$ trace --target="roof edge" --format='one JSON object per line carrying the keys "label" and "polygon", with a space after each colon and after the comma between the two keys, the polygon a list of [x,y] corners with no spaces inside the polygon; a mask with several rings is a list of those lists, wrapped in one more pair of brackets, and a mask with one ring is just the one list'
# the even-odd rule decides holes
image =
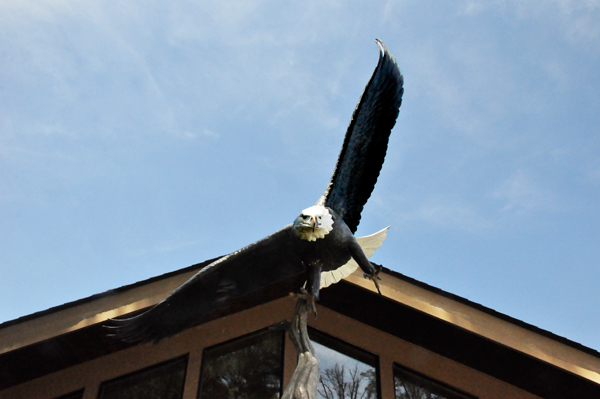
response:
{"label": "roof edge", "polygon": [[76,300],[52,307],[10,320],[0,323],[0,330],[41,317],[91,302],[103,298],[114,295],[139,287],[186,273],[197,269],[199,270],[218,259],[222,256],[179,269],[142,280],[113,289],[110,289],[106,291]]}
{"label": "roof edge", "polygon": [[[599,359],[600,353],[596,350],[546,330],[462,297],[443,290],[383,266],[383,272],[393,277],[442,297],[472,308],[498,319],[555,341]],[[0,324],[0,330],[68,309],[125,292],[130,290],[203,268],[221,257],[221,256],[205,261],[130,284],[106,291],[30,314]]]}
{"label": "roof edge", "polygon": [[443,297],[473,308],[494,317],[517,326],[548,338],[583,352],[600,359],[600,352],[584,345],[531,324],[500,312],[460,296],[456,295],[410,277],[385,267],[382,267],[384,271],[394,277]]}

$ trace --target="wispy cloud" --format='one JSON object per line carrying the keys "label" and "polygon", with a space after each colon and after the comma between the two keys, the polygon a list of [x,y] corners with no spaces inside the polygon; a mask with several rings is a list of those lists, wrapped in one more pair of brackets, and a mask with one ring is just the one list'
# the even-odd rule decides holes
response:
{"label": "wispy cloud", "polygon": [[189,132],[185,132],[189,135],[189,138],[195,138],[199,136],[200,136],[214,142],[214,141],[218,141],[220,138],[220,134],[210,129],[205,128],[198,134]]}
{"label": "wispy cloud", "polygon": [[142,258],[151,255],[159,255],[173,252],[195,246],[200,246],[203,242],[203,240],[195,239],[197,240],[186,240],[177,239],[160,243],[153,247],[141,246],[134,248],[125,248],[124,250],[127,256],[133,258]]}
{"label": "wispy cloud", "polygon": [[399,219],[397,223],[400,225],[407,224],[419,224],[429,226],[429,228],[472,233],[478,233],[496,227],[492,220],[481,213],[474,205],[454,196],[447,195],[446,197],[434,196],[423,200],[422,204],[412,208],[406,212],[394,212],[394,218]]}
{"label": "wispy cloud", "polygon": [[523,19],[537,19],[542,18],[556,19],[561,25],[561,32],[567,40],[580,41],[596,40],[600,38],[600,27],[597,22],[600,15],[600,0],[556,0],[544,1],[500,0],[493,1],[479,0],[467,0],[458,6],[459,14],[475,17],[487,11],[509,13]]}
{"label": "wispy cloud", "polygon": [[539,211],[556,210],[557,206],[556,201],[553,194],[547,190],[542,189],[531,175],[522,170],[517,172],[496,187],[490,194],[492,198],[499,201],[501,205],[500,209],[504,212],[515,213],[519,214]]}

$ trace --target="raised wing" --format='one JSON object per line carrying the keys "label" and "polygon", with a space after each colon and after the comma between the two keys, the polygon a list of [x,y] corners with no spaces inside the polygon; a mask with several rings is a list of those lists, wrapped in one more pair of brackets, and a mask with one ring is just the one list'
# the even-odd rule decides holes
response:
{"label": "raised wing", "polygon": [[144,313],[128,319],[110,319],[106,326],[114,337],[129,342],[157,341],[176,334],[189,327],[200,324],[230,307],[234,299],[249,297],[261,290],[261,297],[265,296],[264,290],[276,290],[276,293],[270,292],[266,297],[281,296],[297,290],[305,278],[305,269],[294,249],[292,228],[290,224],[283,229],[267,237],[229,255],[222,257],[201,270],[164,300]]}
{"label": "raised wing", "polygon": [[393,56],[382,42],[376,38],[380,51],[379,62],[357,105],[350,122],[332,178],[324,194],[317,203],[331,208],[339,214],[354,234],[360,221],[362,210],[373,190],[385,158],[390,133],[396,122],[403,95],[403,78]]}

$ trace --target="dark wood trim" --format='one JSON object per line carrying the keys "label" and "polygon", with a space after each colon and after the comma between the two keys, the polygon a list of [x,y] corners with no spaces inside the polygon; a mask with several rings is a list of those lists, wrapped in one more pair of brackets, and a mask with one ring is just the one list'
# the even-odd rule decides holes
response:
{"label": "dark wood trim", "polygon": [[321,292],[321,304],[339,313],[458,362],[541,397],[551,399],[578,398],[600,398],[600,385],[540,360],[417,310],[347,282],[342,281]]}
{"label": "dark wood trim", "polygon": [[435,294],[465,305],[499,319],[527,330],[543,336],[595,357],[600,358],[600,352],[576,342],[515,318],[499,312],[480,304],[430,285],[387,268],[383,268],[384,272],[389,275],[413,285],[431,292]]}
{"label": "dark wood trim", "polygon": [[[0,391],[42,376],[131,347],[136,345],[126,343],[107,337],[107,330],[102,327],[102,322],[87,327],[11,351],[0,355]],[[293,287],[301,286],[303,282],[297,278],[282,282],[276,287],[271,286],[259,291],[254,292],[233,303],[228,309],[220,309],[209,314],[202,322],[207,322],[248,309],[287,296]],[[144,310],[142,309],[123,317],[129,317]]]}

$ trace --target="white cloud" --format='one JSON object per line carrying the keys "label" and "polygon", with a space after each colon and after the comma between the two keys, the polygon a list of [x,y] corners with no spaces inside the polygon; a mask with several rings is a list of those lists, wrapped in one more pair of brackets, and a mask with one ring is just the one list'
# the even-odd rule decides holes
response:
{"label": "white cloud", "polygon": [[201,245],[204,241],[200,239],[190,240],[182,240],[180,236],[177,239],[169,240],[168,239],[153,246],[147,246],[145,242],[143,245],[137,245],[127,241],[127,236],[125,235],[120,239],[123,243],[123,250],[126,255],[131,258],[142,258],[151,255],[171,253],[175,251],[179,251],[186,248],[202,246]]}
{"label": "white cloud", "polygon": [[542,189],[531,175],[521,170],[517,172],[496,187],[491,193],[491,197],[501,202],[501,209],[503,212],[518,213],[525,213],[544,210],[556,210],[556,202],[553,195],[546,190]]}
{"label": "white cloud", "polygon": [[499,0],[495,1],[481,0],[468,0],[459,5],[459,15],[476,17],[485,12],[511,12],[518,17],[524,19],[545,19],[547,23],[555,19],[561,24],[561,31],[567,39],[574,41],[591,40],[596,40],[600,38],[600,25],[598,21],[600,17],[600,0],[561,0],[539,1],[515,0]]}
{"label": "white cloud", "polygon": [[211,141],[215,141],[219,140],[220,136],[219,133],[213,131],[209,129],[203,129],[201,133],[202,136],[211,140]]}
{"label": "white cloud", "polygon": [[396,217],[400,218],[400,225],[407,223],[424,223],[436,229],[441,229],[463,231],[471,233],[480,232],[491,228],[495,225],[478,211],[473,205],[458,198],[455,196],[450,195],[443,197],[433,197],[424,199],[422,204],[407,212],[396,213]]}

